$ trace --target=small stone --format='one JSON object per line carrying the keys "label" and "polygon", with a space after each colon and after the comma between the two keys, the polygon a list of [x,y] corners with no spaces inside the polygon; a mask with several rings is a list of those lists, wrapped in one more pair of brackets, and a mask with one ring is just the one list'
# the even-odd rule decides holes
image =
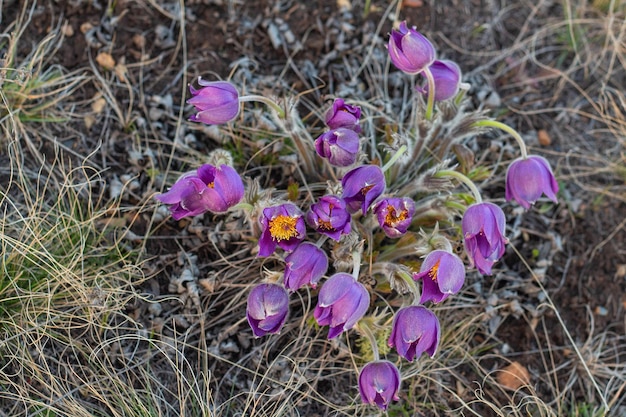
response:
{"label": "small stone", "polygon": [[551,143],[551,138],[547,131],[545,129],[541,129],[537,131],[538,142],[543,146],[549,146]]}
{"label": "small stone", "polygon": [[115,60],[109,53],[105,52],[100,52],[96,57],[96,61],[99,65],[108,70],[110,70],[114,68],[116,64]]}

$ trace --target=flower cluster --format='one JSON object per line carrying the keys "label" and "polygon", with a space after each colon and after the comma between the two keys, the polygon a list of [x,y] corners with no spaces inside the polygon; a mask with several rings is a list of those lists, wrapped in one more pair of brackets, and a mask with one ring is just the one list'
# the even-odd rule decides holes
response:
{"label": "flower cluster", "polygon": [[[408,288],[413,299],[385,305],[404,305],[396,311],[386,310],[391,327],[387,343],[402,358],[412,363],[425,353],[433,358],[440,346],[441,324],[431,307],[461,291],[466,278],[466,267],[463,259],[452,251],[453,243],[463,242],[466,262],[484,275],[492,274],[494,264],[504,255],[507,245],[505,214],[497,204],[482,201],[481,192],[468,177],[440,161],[432,162],[422,177],[456,180],[468,187],[473,196],[454,200],[455,211],[438,216],[433,215],[426,189],[411,193],[405,184],[398,185],[389,171],[407,149],[406,145],[392,147],[386,158],[369,158],[361,139],[361,108],[337,97],[325,116],[326,130],[316,138],[296,146],[304,159],[318,161],[332,172],[325,191],[312,194],[308,202],[268,200],[241,203],[245,189],[240,175],[229,165],[205,165],[180,177],[168,192],[155,196],[168,206],[174,219],[200,215],[208,211],[218,213],[246,207],[258,237],[258,257],[278,259],[284,267],[280,277],[257,285],[249,293],[245,315],[255,337],[279,333],[288,319],[290,294],[309,286],[317,300],[313,315],[319,326],[328,326],[328,338],[332,339],[353,328],[371,341],[374,360],[362,366],[358,381],[362,401],[386,409],[391,401],[399,400],[401,373],[393,361],[380,359],[371,318],[366,317],[374,298],[383,296],[363,283],[362,265],[369,265],[369,270],[393,289]],[[461,85],[461,72],[458,65],[448,60],[438,60],[435,48],[425,36],[403,22],[390,35],[388,49],[391,62],[404,73],[422,75],[427,81],[415,87],[417,94],[427,96],[427,106],[420,123],[435,123],[430,116],[439,109],[434,103],[458,98]],[[482,128],[500,128],[511,134],[520,145],[522,157],[510,164],[506,177],[505,197],[528,209],[544,194],[555,203],[558,186],[548,162],[540,156],[528,156],[522,138],[507,126],[492,120],[478,119],[467,126],[479,133]],[[240,96],[235,87],[228,82],[207,82],[199,79],[200,89],[189,88],[193,97],[187,102],[199,111],[189,120],[209,124],[230,122],[238,116],[242,101],[259,101],[271,106],[276,117],[287,117],[278,105],[266,97]],[[427,218],[452,222],[446,232],[440,232],[438,223],[431,225],[432,235],[426,236],[420,229]],[[413,263],[403,260],[423,254],[419,268],[412,269]],[[423,166],[412,160],[404,165],[410,169],[419,169]],[[409,129],[404,143],[415,142]],[[420,176],[413,173],[408,178],[415,183]],[[404,297],[403,291],[396,291],[394,297]]]}

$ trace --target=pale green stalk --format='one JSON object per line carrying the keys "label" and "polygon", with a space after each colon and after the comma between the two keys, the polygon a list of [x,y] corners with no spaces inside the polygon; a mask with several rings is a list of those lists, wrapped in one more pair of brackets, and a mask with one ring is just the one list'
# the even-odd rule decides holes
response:
{"label": "pale green stalk", "polygon": [[439,178],[446,177],[450,177],[454,178],[458,180],[469,188],[473,195],[475,199],[476,203],[482,203],[482,197],[480,192],[476,186],[468,177],[461,173],[457,171],[451,170],[442,170],[435,173],[434,177]]}
{"label": "pale green stalk", "polygon": [[521,153],[521,157],[525,160],[528,156],[526,146],[520,134],[516,130],[505,124],[501,122],[493,120],[482,120],[473,123],[471,127],[490,127],[497,128],[504,131],[509,134],[515,139],[519,146]]}

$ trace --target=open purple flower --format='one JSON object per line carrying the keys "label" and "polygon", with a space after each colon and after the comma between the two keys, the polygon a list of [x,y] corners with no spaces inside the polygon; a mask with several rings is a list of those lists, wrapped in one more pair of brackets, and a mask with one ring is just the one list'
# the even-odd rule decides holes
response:
{"label": "open purple flower", "polygon": [[209,211],[217,213],[225,212],[231,207],[237,204],[243,198],[244,188],[241,176],[231,167],[225,164],[218,167],[206,164],[193,171],[182,175],[171,188],[168,192],[155,196],[155,198],[168,206],[175,220],[190,216],[195,216]]}
{"label": "open purple flower", "polygon": [[370,297],[366,288],[348,273],[337,273],[329,278],[321,287],[318,297],[318,303],[314,311],[314,316],[317,322],[321,326],[330,325],[328,337],[330,340],[343,332],[343,331],[351,329],[364,315],[369,307]]}
{"label": "open purple flower", "polygon": [[408,28],[406,22],[400,22],[398,30],[392,30],[389,40],[388,46],[388,50],[391,60],[396,67],[402,71],[411,74],[415,74],[419,73],[432,64],[435,59],[436,52],[434,47],[429,40],[413,28]]}
{"label": "open purple flower", "polygon": [[464,237],[465,248],[473,265],[484,275],[490,275],[493,264],[503,256],[505,252],[505,247],[507,240],[504,235],[505,227],[505,216],[502,210],[496,204],[486,202],[484,203],[477,203],[468,207],[462,219],[462,230]]}
{"label": "open purple flower", "polygon": [[344,99],[338,98],[334,100],[332,108],[326,113],[325,120],[326,125],[331,129],[345,128],[350,129],[358,133],[361,131],[359,124],[361,114],[361,110],[359,106],[345,104]]}
{"label": "open purple flower", "polygon": [[234,86],[227,82],[219,81],[211,82],[203,80],[199,77],[198,82],[202,88],[196,89],[190,85],[190,91],[193,97],[186,102],[194,105],[198,112],[189,118],[190,121],[201,122],[207,124],[222,124],[233,120],[237,117],[240,108],[238,92]]}
{"label": "open purple flower", "polygon": [[449,252],[442,250],[434,250],[427,255],[420,268],[420,272],[412,276],[414,280],[423,279],[422,293],[420,301],[421,305],[427,301],[432,301],[437,304],[442,301],[452,294],[456,294],[461,288],[465,279],[465,268],[461,259],[457,256]]}
{"label": "open purple flower", "polygon": [[437,349],[440,338],[440,325],[436,315],[424,307],[419,305],[412,305],[414,306],[405,307],[397,311],[392,324],[392,331],[388,343],[390,347],[395,347],[399,355],[410,361],[421,356],[425,352],[433,357]]}
{"label": "open purple flower", "polygon": [[355,162],[359,151],[359,136],[355,131],[347,128],[337,128],[326,132],[319,136],[315,141],[315,148],[319,156],[328,159],[331,164],[335,166],[344,167],[351,165]]}
{"label": "open purple flower", "polygon": [[381,410],[386,410],[390,402],[399,400],[398,393],[401,381],[400,372],[394,364],[385,360],[379,360],[366,364],[360,372],[358,381],[361,398],[364,403],[378,406]]}
{"label": "open purple flower", "polygon": [[327,272],[328,266],[328,258],[324,251],[313,244],[304,242],[299,245],[294,251],[285,258],[286,265],[284,275],[284,284],[287,289],[291,291],[295,291],[309,283],[314,289],[320,278]]}
{"label": "open purple flower", "polygon": [[380,226],[388,237],[393,238],[399,237],[405,234],[412,221],[413,216],[415,212],[415,204],[413,199],[405,197],[401,198],[386,198],[378,202],[375,206],[373,210],[377,217]]}
{"label": "open purple flower", "polygon": [[374,200],[384,192],[385,188],[385,177],[380,167],[376,165],[363,165],[349,171],[342,179],[343,192],[342,196],[347,204],[348,211],[353,213],[361,209],[363,214],[365,214]]}
{"label": "open purple flower", "polygon": [[248,297],[247,303],[246,316],[249,324],[253,331],[255,337],[261,337],[270,333],[278,333],[282,327],[286,320],[289,305],[288,294],[285,288],[280,285],[271,283],[263,283],[253,288]]}
{"label": "open purple flower", "polygon": [[[459,91],[461,80],[461,71],[459,67],[455,62],[447,60],[435,60],[428,68],[432,75],[435,83],[435,95],[434,99],[438,101],[446,100],[455,97]],[[423,85],[425,86],[417,89],[420,93],[427,94],[428,92],[428,84]]]}
{"label": "open purple flower", "polygon": [[321,197],[317,203],[311,205],[310,209],[306,215],[306,219],[310,226],[320,233],[324,234],[339,242],[341,235],[350,233],[351,229],[350,221],[351,217],[346,208],[346,204],[344,200],[334,195],[326,195]]}
{"label": "open purple flower", "polygon": [[505,196],[507,201],[514,199],[523,207],[527,209],[539,199],[543,193],[556,204],[557,201],[556,194],[559,188],[549,163],[545,158],[535,155],[531,155],[525,159],[521,158],[516,160],[509,166],[506,177],[506,189]]}
{"label": "open purple flower", "polygon": [[259,220],[263,228],[261,236],[259,240],[259,252],[258,256],[268,256],[273,253],[277,245],[287,251],[293,251],[304,238],[306,234],[306,227],[302,213],[298,207],[290,203],[286,203],[276,206],[268,207],[263,210],[263,214]]}

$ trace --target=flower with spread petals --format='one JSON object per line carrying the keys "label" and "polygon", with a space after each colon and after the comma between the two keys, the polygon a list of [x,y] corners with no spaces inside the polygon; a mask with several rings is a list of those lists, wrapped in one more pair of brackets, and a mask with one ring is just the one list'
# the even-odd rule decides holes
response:
{"label": "flower with spread petals", "polygon": [[291,291],[295,291],[308,283],[315,288],[320,278],[327,272],[328,266],[328,258],[325,252],[314,244],[303,242],[296,249],[285,258],[284,286]]}
{"label": "flower with spread petals", "polygon": [[398,393],[401,381],[400,372],[394,364],[385,360],[379,360],[365,364],[359,375],[359,389],[362,401],[367,404],[378,406],[381,410],[386,410],[390,402],[399,400]]}
{"label": "flower with spread petals", "polygon": [[261,337],[267,334],[279,332],[287,318],[289,301],[287,290],[280,285],[271,283],[263,283],[253,288],[248,297],[247,303],[246,316],[249,324],[253,331],[255,337]]}
{"label": "flower with spread petals", "polygon": [[244,193],[244,187],[241,177],[232,167],[225,165],[218,167],[206,164],[193,171],[182,175],[171,188],[168,192],[155,196],[155,198],[168,206],[174,219],[178,220],[184,217],[200,215],[208,211],[219,213],[224,212],[241,201]]}
{"label": "flower with spread petals", "polygon": [[319,136],[315,141],[315,149],[319,156],[327,159],[333,166],[345,167],[353,164],[356,160],[359,149],[359,135],[353,130],[345,128],[337,128],[326,132]]}
{"label": "flower with spread petals", "polygon": [[423,279],[422,293],[420,301],[421,305],[427,301],[432,301],[437,304],[442,301],[452,294],[456,294],[462,288],[465,278],[465,268],[461,259],[456,255],[444,250],[434,250],[427,255],[420,268],[420,272],[413,275],[414,280]]}
{"label": "flower with spread petals", "polygon": [[358,133],[361,131],[359,124],[361,113],[361,109],[359,106],[346,104],[344,100],[340,98],[334,100],[332,108],[325,114],[325,124],[331,129],[345,128],[350,129]]}
{"label": "flower with spread petals", "polygon": [[436,53],[435,49],[429,40],[413,28],[408,28],[406,22],[401,22],[398,29],[391,32],[388,45],[388,50],[391,60],[396,67],[405,73],[414,74],[418,74],[433,63],[435,59]]}
{"label": "flower with spread petals", "polygon": [[367,289],[352,276],[346,273],[337,273],[329,278],[322,286],[319,292],[317,305],[314,311],[314,316],[317,322],[321,326],[330,325],[328,337],[330,340],[343,332],[343,331],[351,329],[364,315],[369,307],[370,297]]}
{"label": "flower with spread petals", "polygon": [[[447,60],[435,60],[428,68],[433,77],[435,85],[435,95],[434,99],[437,101],[443,101],[454,97],[458,94],[461,82],[461,71],[459,67],[455,62]],[[424,94],[428,94],[428,86],[427,83],[424,87],[420,87],[416,90]]]}
{"label": "flower with spread petals", "polygon": [[366,213],[373,201],[383,193],[385,189],[385,177],[380,167],[376,165],[363,165],[349,171],[342,179],[343,192],[342,196],[347,204],[348,211],[354,213],[361,209],[364,215]]}
{"label": "flower with spread petals", "polygon": [[269,207],[264,209],[260,220],[263,230],[259,242],[259,252],[258,256],[268,256],[273,253],[277,245],[287,251],[293,251],[304,238],[306,233],[306,226],[304,221],[303,214],[298,207],[290,203],[287,203],[276,206]]}
{"label": "flower with spread petals", "polygon": [[505,247],[507,240],[504,235],[505,227],[505,216],[502,210],[496,204],[485,202],[474,204],[468,207],[462,219],[462,230],[464,238],[465,248],[473,265],[484,275],[490,275],[493,264],[503,256],[505,252]]}
{"label": "flower with spread petals", "polygon": [[378,202],[375,206],[373,210],[377,217],[380,226],[388,237],[393,238],[399,237],[405,234],[412,221],[413,216],[415,212],[415,204],[413,199],[405,197],[399,198],[394,197],[392,198],[386,198]]}
{"label": "flower with spread petals", "polygon": [[525,159],[523,158],[518,159],[509,166],[506,177],[506,189],[505,196],[507,201],[514,199],[523,207],[527,209],[539,199],[543,193],[556,204],[557,201],[556,194],[559,188],[549,163],[545,158],[535,155],[531,155]]}
{"label": "flower with spread petals", "polygon": [[210,82],[203,80],[199,77],[198,82],[202,88],[196,89],[190,85],[190,91],[193,97],[186,102],[192,104],[198,112],[189,118],[190,121],[201,122],[207,124],[223,124],[233,120],[237,117],[240,107],[238,90],[230,83],[221,81]]}
{"label": "flower with spread petals", "polygon": [[310,226],[320,233],[328,236],[338,242],[342,234],[350,234],[351,228],[350,221],[351,217],[347,210],[345,201],[339,197],[334,195],[326,195],[319,198],[317,203],[312,204],[306,215],[306,219]]}
{"label": "flower with spread petals", "polygon": [[388,343],[390,347],[395,347],[399,355],[410,361],[421,356],[425,352],[433,357],[437,349],[440,338],[440,324],[435,314],[421,305],[412,305],[414,306],[404,307],[397,311],[394,317],[392,325],[392,331]]}

